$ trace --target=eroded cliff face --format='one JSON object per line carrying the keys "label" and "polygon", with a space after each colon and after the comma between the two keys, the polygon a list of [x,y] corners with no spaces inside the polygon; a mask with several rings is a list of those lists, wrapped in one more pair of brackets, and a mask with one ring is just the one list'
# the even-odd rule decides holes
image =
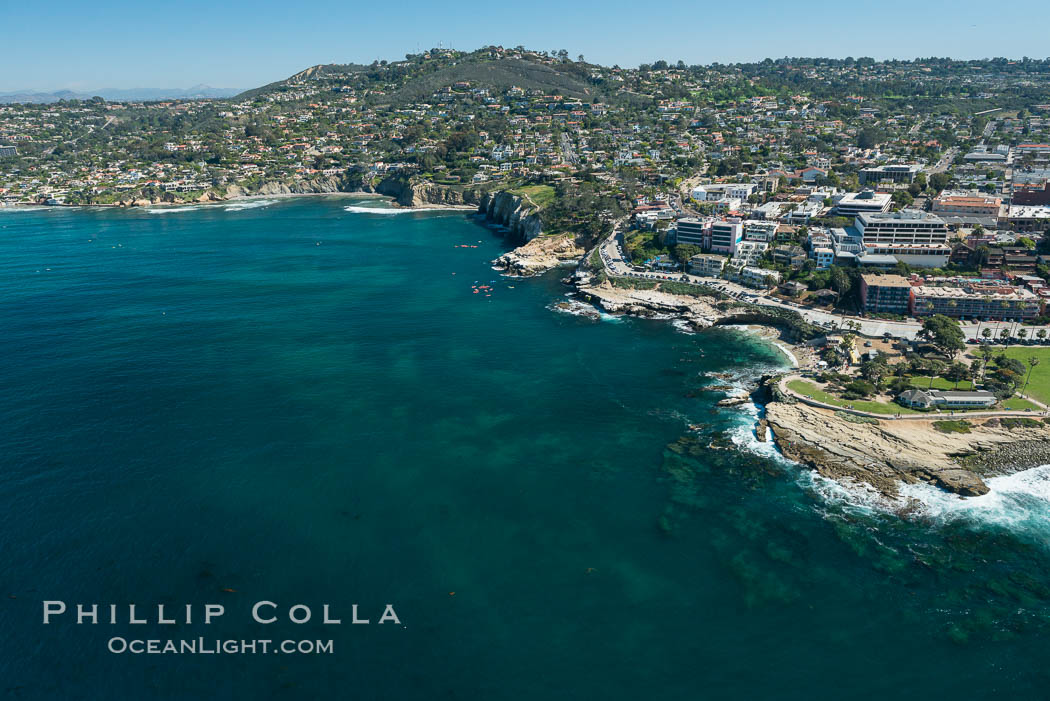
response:
{"label": "eroded cliff face", "polygon": [[363,191],[373,192],[391,197],[401,206],[416,207],[429,205],[448,206],[464,206],[477,205],[479,201],[479,192],[473,188],[459,189],[424,181],[415,182],[399,177],[389,177],[383,179],[373,187],[363,187]]}
{"label": "eroded cliff face", "polygon": [[290,183],[275,181],[264,182],[257,190],[250,191],[238,185],[232,185],[227,188],[227,195],[228,199],[250,195],[277,195],[334,193],[343,191],[343,183],[338,177],[322,177],[306,180],[295,180]]}
{"label": "eroded cliff face", "polygon": [[504,191],[484,193],[480,200],[478,212],[485,215],[489,221],[507,228],[509,240],[516,243],[526,243],[542,234],[542,222],[539,214],[520,197]]}

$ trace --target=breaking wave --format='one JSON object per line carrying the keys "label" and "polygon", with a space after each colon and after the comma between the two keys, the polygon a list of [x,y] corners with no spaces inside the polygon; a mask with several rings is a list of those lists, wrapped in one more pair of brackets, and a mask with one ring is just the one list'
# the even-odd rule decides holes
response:
{"label": "breaking wave", "polygon": [[228,205],[224,207],[224,211],[239,211],[264,207],[275,204],[277,200],[267,199],[259,199],[255,200],[249,200]]}
{"label": "breaking wave", "polygon": [[374,214],[383,215],[394,215],[406,213],[423,212],[430,212],[453,211],[437,207],[402,208],[386,207],[373,207],[357,205],[349,205],[342,208],[346,211],[354,213]]}
{"label": "breaking wave", "polygon": [[609,323],[619,324],[623,322],[623,318],[619,316],[607,313],[588,303],[570,297],[560,303],[548,305],[548,309],[561,313],[584,317]]}
{"label": "breaking wave", "polygon": [[1012,474],[985,479],[990,493],[975,497],[962,497],[926,483],[901,484],[898,498],[890,499],[865,483],[845,483],[825,477],[783,456],[769,434],[763,442],[756,434],[756,424],[762,409],[751,402],[740,406],[742,422],[726,432],[738,449],[771,459],[796,470],[798,484],[818,496],[823,507],[831,507],[858,514],[895,514],[911,520],[926,520],[935,525],[967,524],[978,527],[1000,527],[1031,538],[1050,548],[1050,464]]}
{"label": "breaking wave", "polygon": [[189,211],[193,211],[201,208],[205,205],[190,205],[192,206],[170,207],[162,207],[146,208],[142,211],[152,214],[164,214]]}
{"label": "breaking wave", "polygon": [[917,502],[919,514],[938,523],[949,523],[963,521],[983,525],[992,525],[1004,527],[1014,531],[1021,530],[1038,536],[1045,544],[1050,545],[1050,464],[1008,475],[989,478],[986,483],[990,490],[986,495],[965,498],[949,493],[927,484],[904,485],[901,489],[902,495]]}

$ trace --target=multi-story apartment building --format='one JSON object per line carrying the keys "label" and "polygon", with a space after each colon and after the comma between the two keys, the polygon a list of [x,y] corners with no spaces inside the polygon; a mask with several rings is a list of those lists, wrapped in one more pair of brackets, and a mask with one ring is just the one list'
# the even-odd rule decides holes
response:
{"label": "multi-story apartment building", "polygon": [[835,251],[830,248],[819,247],[813,249],[812,252],[816,265],[816,269],[825,269],[830,267],[833,265],[835,258]]}
{"label": "multi-story apartment building", "polygon": [[741,220],[734,218],[711,222],[710,251],[731,254],[735,251],[737,245],[742,239],[743,229]]}
{"label": "multi-story apartment building", "polygon": [[1024,321],[1032,319],[1039,315],[1041,304],[1040,298],[1029,290],[1023,288],[970,285],[960,286],[939,286],[921,285],[912,287],[912,316],[923,317],[940,314],[954,318],[990,320],[1011,320]]}
{"label": "multi-story apartment building", "polygon": [[687,218],[682,218],[677,220],[675,240],[678,243],[696,245],[706,249],[711,248],[711,220],[706,220],[691,217]]}
{"label": "multi-story apartment building", "polygon": [[860,293],[861,304],[866,313],[886,313],[902,315],[908,315],[910,311],[912,285],[909,280],[899,275],[876,275],[866,274],[861,276]]}
{"label": "multi-story apartment building", "polygon": [[776,240],[777,235],[778,223],[774,221],[756,220],[745,220],[743,223],[743,238],[745,241],[772,242]]}
{"label": "multi-story apartment building", "polygon": [[726,263],[726,257],[715,254],[698,254],[690,258],[688,268],[690,274],[706,277],[720,277]]}
{"label": "multi-story apartment building", "polygon": [[768,288],[779,284],[781,277],[779,272],[772,270],[762,268],[748,267],[743,267],[736,276],[739,282],[752,287],[761,288]]}

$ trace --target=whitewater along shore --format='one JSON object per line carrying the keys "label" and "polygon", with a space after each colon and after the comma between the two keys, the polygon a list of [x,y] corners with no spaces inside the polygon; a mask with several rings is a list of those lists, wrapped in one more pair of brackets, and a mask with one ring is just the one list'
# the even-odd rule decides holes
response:
{"label": "whitewater along shore", "polygon": [[[877,418],[803,403],[782,385],[780,377],[766,378],[756,397],[765,404],[765,413],[757,427],[758,438],[765,441],[767,425],[780,453],[825,477],[847,484],[867,484],[892,503],[900,503],[900,485],[924,482],[965,497],[984,495],[990,490],[984,480],[1050,463],[1050,426],[1032,416],[971,416],[961,413],[902,418]],[[771,318],[752,305],[708,296],[675,294],[658,289],[634,289],[614,286],[611,282],[585,273],[577,275],[577,296],[610,313],[684,322],[696,330],[727,324],[747,324],[775,343],[774,332],[781,337],[778,344],[792,356],[796,365],[810,366],[815,359],[810,348],[790,342],[810,337],[815,331],[791,318]],[[968,421],[969,433],[944,433],[933,424],[947,419]],[[724,405],[739,403],[733,396]]]}
{"label": "whitewater along shore", "polygon": [[[844,412],[811,406],[782,397],[766,405],[765,422],[772,431],[775,443],[785,456],[810,467],[823,476],[839,481],[865,483],[890,499],[898,497],[900,483],[926,482],[961,496],[978,496],[990,491],[983,478],[1012,473],[1050,463],[1050,427],[1040,421],[1031,426],[1006,427],[1000,417],[969,418],[970,433],[944,433],[933,427],[934,421],[945,420],[945,416],[893,420],[865,417],[863,422]],[[957,413],[952,419],[966,419]]]}

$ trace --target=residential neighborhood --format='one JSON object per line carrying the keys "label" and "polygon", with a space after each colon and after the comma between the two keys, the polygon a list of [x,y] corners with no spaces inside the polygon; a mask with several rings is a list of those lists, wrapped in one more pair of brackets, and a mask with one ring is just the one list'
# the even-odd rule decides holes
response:
{"label": "residential neighborhood", "polygon": [[[573,233],[585,247],[613,232],[613,221],[624,220],[627,259],[633,270],[721,278],[774,293],[799,304],[886,319],[943,314],[965,320],[1005,318],[1046,324],[1050,208],[1050,62],[1026,59],[881,61],[869,59],[782,59],[754,64],[695,66],[659,61],[634,68],[606,67],[558,52],[489,46],[470,53],[437,48],[388,63],[314,66],[288,79],[229,98],[135,102],[79,101],[0,105],[0,201],[5,205],[157,205],[212,201],[253,194],[389,190],[390,182],[431,185],[442,202],[476,203],[484,192],[524,192],[543,221],[543,234]],[[880,291],[900,284],[907,279],[907,295]]]}

